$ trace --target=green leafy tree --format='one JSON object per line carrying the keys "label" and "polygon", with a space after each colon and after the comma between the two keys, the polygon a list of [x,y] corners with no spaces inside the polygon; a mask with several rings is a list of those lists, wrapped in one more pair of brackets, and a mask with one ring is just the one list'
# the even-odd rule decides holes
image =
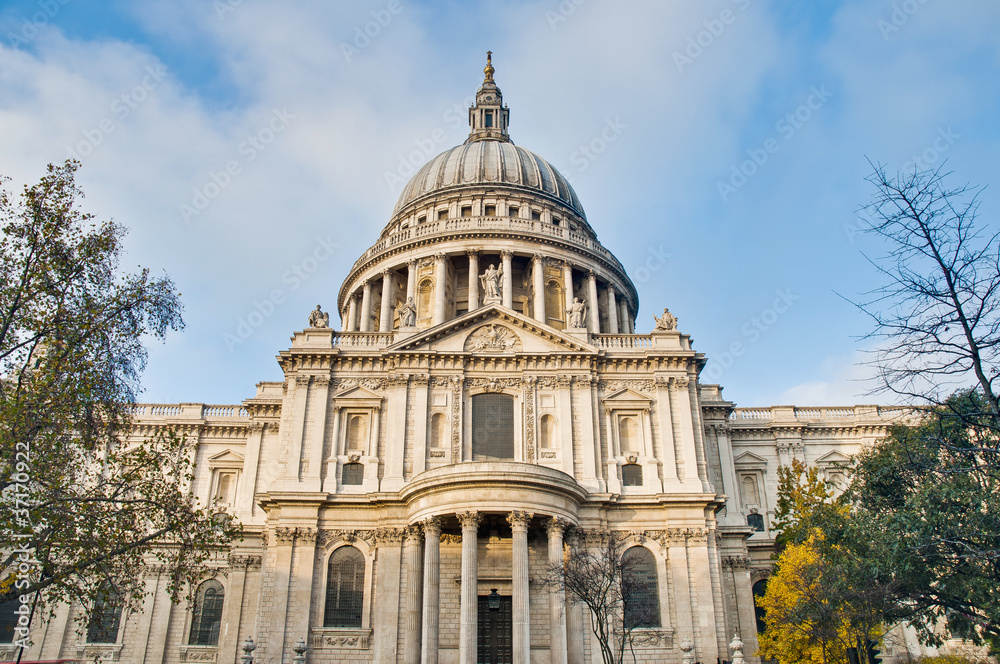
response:
{"label": "green leafy tree", "polygon": [[132,437],[132,407],[140,390],[139,378],[147,357],[143,338],[158,338],[182,327],[181,304],[169,278],[153,278],[145,268],[129,275],[118,268],[125,228],[110,221],[100,223],[77,208],[81,192],[73,180],[79,164],[71,161],[50,167],[39,183],[26,187],[18,202],[0,192],[0,395],[0,601],[30,597],[32,604],[73,600],[92,607],[100,592],[113,592],[124,605],[135,607],[141,598],[144,564],[155,562],[171,571],[173,598],[198,572],[199,564],[239,532],[238,527],[214,515],[211,506],[196,505],[189,491],[193,464],[192,445],[165,430],[144,441]]}
{"label": "green leafy tree", "polygon": [[884,281],[860,306],[876,324],[870,338],[879,342],[872,364],[878,371],[880,389],[923,406],[918,422],[894,427],[886,439],[860,455],[849,495],[853,507],[868,526],[871,538],[880,543],[879,558],[895,571],[925,639],[936,640],[931,624],[944,618],[956,635],[1000,644],[1000,480],[1000,400],[996,387],[1000,366],[1000,234],[978,220],[980,188],[947,186],[941,169],[891,176],[877,165],[869,179],[876,189],[871,202],[863,208],[871,232],[886,244],[886,255],[873,260]]}

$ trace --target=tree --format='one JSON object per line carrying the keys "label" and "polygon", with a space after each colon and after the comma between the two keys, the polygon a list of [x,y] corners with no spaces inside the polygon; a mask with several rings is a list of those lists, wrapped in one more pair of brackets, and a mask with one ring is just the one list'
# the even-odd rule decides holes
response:
{"label": "tree", "polygon": [[0,540],[0,602],[16,599],[23,603],[74,601],[91,608],[106,594],[133,608],[141,601],[144,564],[155,561],[170,571],[172,598],[197,574],[200,563],[239,532],[238,526],[216,517],[211,506],[196,505],[189,491],[193,465],[192,444],[167,430],[141,441],[133,437],[131,416],[146,358],[143,337],[162,339],[168,331],[182,328],[181,305],[169,277],[153,278],[145,268],[128,275],[118,269],[125,228],[110,221],[99,223],[77,208],[82,193],[73,179],[79,164],[69,160],[61,166],[51,166],[39,183],[26,188],[18,204],[0,191],[3,236],[0,245]]}
{"label": "tree", "polygon": [[610,533],[603,538],[599,546],[591,548],[574,548],[561,565],[552,566],[542,583],[551,590],[565,593],[568,602],[581,604],[589,610],[591,626],[599,644],[604,664],[622,664],[627,647],[634,656],[635,630],[639,628],[654,628],[660,625],[657,599],[655,595],[655,582],[651,582],[644,572],[641,558],[633,553],[620,533]]}
{"label": "tree", "polygon": [[992,420],[986,400],[977,389],[957,392],[943,406],[932,409],[918,426],[893,426],[888,437],[859,454],[849,494],[861,517],[872,526],[872,536],[882,542],[880,557],[895,569],[901,585],[899,590],[907,599],[912,611],[911,622],[921,629],[926,640],[937,640],[932,626],[943,617],[954,634],[976,641],[989,640],[1000,645],[1000,510],[1000,472],[995,425],[979,427],[969,423],[984,418]]}
{"label": "tree", "polygon": [[887,630],[910,613],[907,604],[898,591],[899,582],[892,570],[881,565],[878,542],[871,538],[864,521],[857,518],[850,503],[842,496],[837,498],[815,467],[809,469],[798,459],[791,466],[779,468],[779,490],[776,511],[776,527],[781,528],[777,543],[776,569],[759,604],[765,611],[765,632],[760,636],[761,656],[783,662],[810,661],[817,664],[845,660],[848,648],[863,650],[867,641],[880,641]]}
{"label": "tree", "polygon": [[878,370],[880,389],[902,396],[917,404],[926,404],[916,424],[893,426],[888,437],[860,455],[848,498],[869,526],[872,537],[882,543],[881,560],[895,568],[925,640],[936,640],[929,626],[943,615],[959,636],[1000,641],[1000,571],[1000,404],[995,384],[1000,372],[1000,234],[988,230],[977,220],[979,190],[967,185],[949,189],[941,169],[890,176],[878,165],[868,180],[877,188],[872,200],[863,210],[869,219],[869,230],[888,245],[887,255],[873,262],[886,282],[860,305],[876,324],[870,337],[880,342],[872,363]]}
{"label": "tree", "polygon": [[872,261],[885,281],[858,306],[873,319],[874,329],[868,337],[880,343],[871,364],[877,369],[880,389],[919,403],[942,404],[953,390],[975,384],[983,395],[987,412],[1000,416],[995,382],[1000,374],[996,367],[1000,352],[1000,233],[988,232],[977,221],[979,191],[968,185],[949,189],[941,169],[890,177],[882,166],[874,166],[868,181],[877,188],[870,203],[862,208],[868,224],[866,231],[884,240],[888,249],[885,256]]}

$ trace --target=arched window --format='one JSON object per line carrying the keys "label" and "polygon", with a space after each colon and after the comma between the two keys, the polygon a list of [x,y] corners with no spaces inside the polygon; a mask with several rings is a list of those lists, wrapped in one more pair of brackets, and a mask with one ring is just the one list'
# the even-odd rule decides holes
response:
{"label": "arched window", "polygon": [[418,318],[421,319],[431,318],[432,314],[433,288],[433,282],[429,279],[425,279],[419,283],[417,290],[417,296]]}
{"label": "arched window", "polygon": [[541,417],[539,425],[539,432],[540,446],[543,448],[551,448],[554,446],[555,424],[555,418],[551,415],[546,414]]}
{"label": "arched window", "polygon": [[637,546],[627,549],[623,556],[623,577],[626,583],[623,588],[624,600],[624,619],[626,628],[645,627],[660,627],[660,622],[656,567],[652,553],[644,547]]}
{"label": "arched window", "polygon": [[0,643],[12,643],[15,639],[15,627],[17,626],[18,614],[16,613],[20,606],[19,600],[16,596],[0,604]]}
{"label": "arched window", "polygon": [[638,428],[635,418],[631,417],[622,417],[619,421],[619,440],[622,452],[638,452]]}
{"label": "arched window", "polygon": [[434,413],[431,417],[430,435],[431,443],[431,447],[445,447],[447,436],[445,415],[442,413]]}
{"label": "arched window", "polygon": [[221,583],[215,580],[208,580],[201,584],[196,592],[194,608],[189,641],[189,645],[206,645],[213,646],[218,644],[224,600],[224,589]]}
{"label": "arched window", "polygon": [[751,475],[745,475],[742,479],[742,485],[743,501],[744,505],[759,505],[759,497],[757,487],[757,483],[755,477]]}
{"label": "arched window", "polygon": [[565,323],[564,313],[565,305],[564,289],[556,280],[551,280],[546,283],[544,291],[545,306],[546,308],[547,323],[558,329],[564,329]]}
{"label": "arched window", "polygon": [[344,463],[342,470],[342,484],[348,486],[359,486],[363,484],[364,474],[364,468],[363,464],[355,462]]}
{"label": "arched window", "polygon": [[638,464],[626,464],[622,466],[622,484],[627,487],[632,486],[642,486],[643,482],[642,477],[642,467]]}
{"label": "arched window", "polygon": [[472,396],[472,444],[474,460],[512,460],[514,456],[514,443],[513,396],[496,393],[485,393]]}
{"label": "arched window", "polygon": [[[755,610],[756,626],[758,634],[763,634],[766,628],[765,618],[766,612],[755,600]],[[753,584],[752,589],[753,597],[757,600],[763,597],[766,591],[767,579],[762,579]]]}
{"label": "arched window", "polygon": [[329,560],[324,619],[324,627],[361,627],[364,584],[365,563],[363,554],[355,547],[345,546],[336,550]]}
{"label": "arched window", "polygon": [[94,605],[89,617],[87,635],[87,643],[117,643],[122,607],[119,595],[111,587],[99,591],[95,599]]}
{"label": "arched window", "polygon": [[367,437],[367,425],[366,418],[361,415],[352,415],[349,419],[347,438],[347,449],[352,450],[362,450]]}

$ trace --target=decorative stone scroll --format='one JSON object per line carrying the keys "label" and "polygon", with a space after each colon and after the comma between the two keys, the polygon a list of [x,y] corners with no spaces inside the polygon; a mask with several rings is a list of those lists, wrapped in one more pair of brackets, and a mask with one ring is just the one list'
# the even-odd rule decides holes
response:
{"label": "decorative stone scroll", "polygon": [[289,543],[297,541],[306,542],[310,541],[315,542],[317,539],[317,530],[310,528],[289,528],[279,527],[274,530],[275,541],[279,543]]}
{"label": "decorative stone scroll", "polygon": [[367,650],[370,646],[371,630],[347,630],[342,628],[330,629],[321,629],[313,628],[311,638],[311,648],[316,651],[335,649]]}
{"label": "decorative stone scroll", "polygon": [[497,324],[488,324],[478,328],[470,334],[466,340],[464,350],[472,352],[519,352],[523,349],[520,339],[510,328]]}
{"label": "decorative stone scroll", "polygon": [[230,568],[242,568],[251,569],[260,567],[262,561],[261,556],[249,555],[242,556],[240,555],[230,555],[228,558],[228,563]]}

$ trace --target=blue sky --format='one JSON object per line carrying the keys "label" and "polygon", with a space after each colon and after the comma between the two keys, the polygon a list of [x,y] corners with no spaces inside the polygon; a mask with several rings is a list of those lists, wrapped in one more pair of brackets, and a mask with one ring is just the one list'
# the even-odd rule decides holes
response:
{"label": "blue sky", "polygon": [[[78,154],[87,210],[129,226],[127,267],[139,264],[169,273],[184,296],[187,330],[151,347],[145,401],[231,403],[253,396],[256,381],[280,379],[275,357],[317,302],[330,309],[348,269],[388,222],[409,155],[421,162],[465,139],[464,108],[480,82],[485,51],[493,50],[497,81],[511,109],[512,140],[545,157],[571,179],[600,239],[624,264],[640,291],[639,332],[667,305],[710,362],[702,379],[725,385],[724,395],[742,405],[835,405],[869,402],[863,362],[869,321],[841,296],[855,297],[879,283],[866,258],[882,250],[876,239],[858,233],[858,209],[871,195],[868,158],[894,171],[921,163],[954,171],[951,182],[988,185],[982,197],[981,218],[995,226],[1000,202],[1000,4],[988,0],[822,1],[797,3],[756,0],[657,1],[559,0],[494,3],[391,1],[268,3],[251,0],[119,2],[28,0],[0,4],[0,171],[19,185],[38,180],[46,164]],[[231,340],[253,313],[259,324],[246,339]]]}

